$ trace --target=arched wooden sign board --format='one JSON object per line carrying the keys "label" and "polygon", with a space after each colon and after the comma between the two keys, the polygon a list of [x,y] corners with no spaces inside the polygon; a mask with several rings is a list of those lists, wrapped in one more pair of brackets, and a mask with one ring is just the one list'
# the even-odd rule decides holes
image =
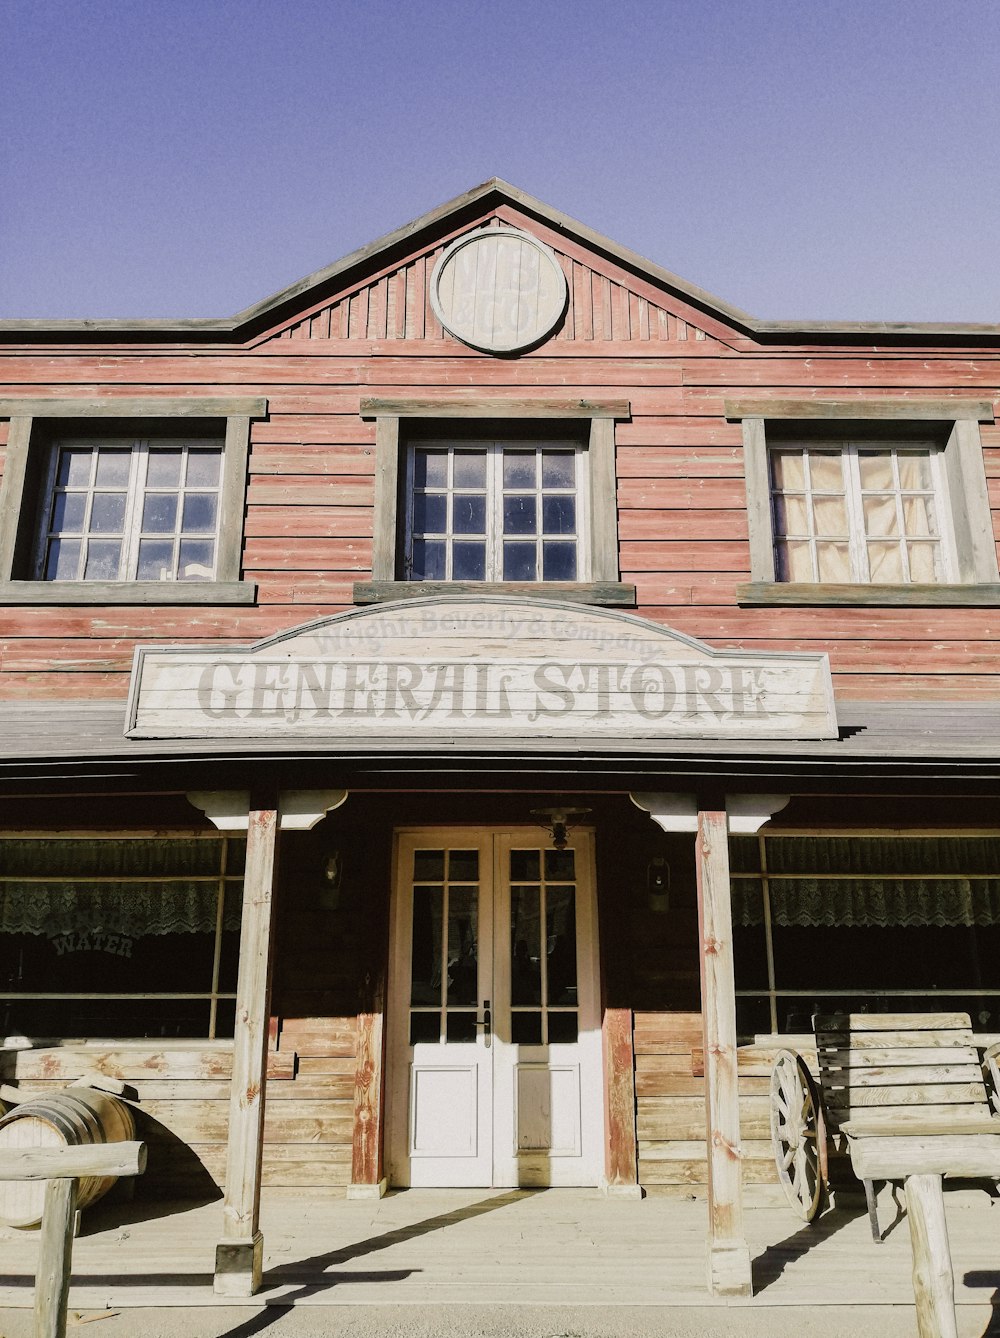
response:
{"label": "arched wooden sign board", "polygon": [[529,738],[559,740],[709,738],[830,738],[838,735],[827,655],[717,650],[669,628],[629,614],[541,599],[456,596],[411,600],[334,615],[243,648],[220,646],[137,647],[126,731],[131,737],[287,737],[461,741],[473,745],[497,739]]}

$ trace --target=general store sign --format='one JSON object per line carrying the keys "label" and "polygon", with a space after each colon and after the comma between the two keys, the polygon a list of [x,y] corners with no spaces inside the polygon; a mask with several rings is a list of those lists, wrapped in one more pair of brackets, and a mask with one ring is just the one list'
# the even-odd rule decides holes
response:
{"label": "general store sign", "polygon": [[635,616],[539,599],[449,597],[409,600],[334,616],[243,648],[212,646],[139,647],[136,651],[126,733],[141,738],[219,737],[390,738],[399,741],[510,738],[596,739],[746,738],[830,738],[838,735],[827,656],[717,650],[669,628]]}

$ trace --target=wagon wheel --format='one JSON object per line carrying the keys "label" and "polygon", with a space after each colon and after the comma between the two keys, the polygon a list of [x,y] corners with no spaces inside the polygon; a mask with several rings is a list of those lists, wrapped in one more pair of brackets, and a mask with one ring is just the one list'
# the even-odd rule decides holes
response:
{"label": "wagon wheel", "polygon": [[817,1093],[811,1074],[799,1055],[783,1049],[775,1056],[770,1085],[770,1118],[772,1146],[780,1182],[791,1205],[805,1221],[812,1222],[818,1213],[824,1188],[825,1129]]}

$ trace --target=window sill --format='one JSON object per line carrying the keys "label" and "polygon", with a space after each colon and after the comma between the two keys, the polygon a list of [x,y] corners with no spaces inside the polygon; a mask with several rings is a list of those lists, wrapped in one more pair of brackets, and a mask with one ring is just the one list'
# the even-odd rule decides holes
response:
{"label": "window sill", "polygon": [[636,607],[635,585],[613,582],[580,583],[576,582],[475,582],[383,581],[355,582],[353,596],[354,604],[377,604],[403,599],[460,595],[539,597],[575,603],[624,607]]}
{"label": "window sill", "polygon": [[253,604],[256,599],[256,584],[252,582],[158,582],[18,581],[0,581],[0,605],[192,605]]}
{"label": "window sill", "polygon": [[911,585],[782,583],[778,582],[753,582],[736,586],[737,602],[742,606],[772,606],[779,605],[812,606],[855,605],[864,606],[1000,606],[1000,584],[931,584]]}

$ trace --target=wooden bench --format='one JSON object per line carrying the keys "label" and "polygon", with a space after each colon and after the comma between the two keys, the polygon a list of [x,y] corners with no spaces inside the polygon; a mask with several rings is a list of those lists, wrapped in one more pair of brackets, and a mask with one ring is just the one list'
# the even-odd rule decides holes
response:
{"label": "wooden bench", "polygon": [[[820,1183],[828,1179],[825,1159],[828,1134],[843,1136],[854,1171],[864,1184],[874,1240],[880,1242],[873,1181],[903,1181],[913,1250],[913,1276],[920,1338],[948,1338],[956,1333],[952,1268],[944,1212],[942,1177],[1000,1178],[1000,1119],[993,1112],[968,1014],[929,1014],[863,1014],[814,1017],[819,1079],[818,1092],[798,1056],[785,1050],[776,1058],[772,1088],[772,1127],[779,1172],[787,1188],[799,1181],[794,1202],[810,1221],[818,1209]],[[815,1113],[815,1133],[810,1132],[810,1109]],[[797,1076],[802,1092],[793,1090]]]}

